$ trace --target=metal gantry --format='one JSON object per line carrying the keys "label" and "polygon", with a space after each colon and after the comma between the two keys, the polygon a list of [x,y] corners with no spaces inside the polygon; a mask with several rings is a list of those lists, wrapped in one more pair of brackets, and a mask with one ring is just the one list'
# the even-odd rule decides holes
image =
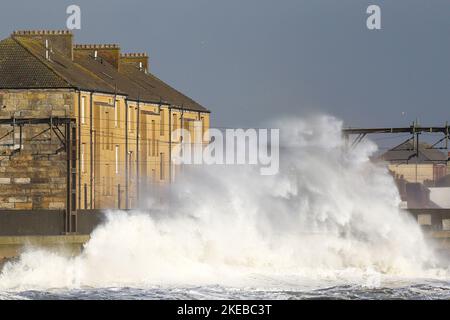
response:
{"label": "metal gantry", "polygon": [[[48,127],[28,139],[28,141],[37,141],[39,137],[48,132],[55,135],[60,142],[60,146],[53,152],[45,155],[55,155],[61,152],[66,152],[66,205],[64,227],[66,233],[71,233],[76,232],[76,217],[75,215],[76,205],[76,134],[75,119],[64,117],[28,118],[20,118],[13,117],[9,118],[0,119],[0,126],[11,126],[12,128],[5,134],[0,137],[0,146],[5,146],[14,148],[8,156],[10,157],[22,151],[23,145],[23,128],[28,125],[48,125]],[[19,130],[19,139],[18,144],[16,141],[16,130]],[[13,135],[6,143],[1,143],[1,141]]]}
{"label": "metal gantry", "polygon": [[[445,125],[441,127],[427,126],[419,126],[416,121],[410,127],[399,127],[371,128],[346,128],[342,130],[344,136],[346,140],[350,142],[350,135],[356,135],[356,136],[349,146],[354,147],[360,143],[368,134],[387,134],[408,133],[412,135],[408,140],[414,139],[415,150],[418,151],[419,141],[419,135],[425,133],[440,133],[444,136],[428,148],[433,149],[448,149],[449,133],[450,129],[447,121]],[[438,145],[444,141],[444,146],[439,147]]]}

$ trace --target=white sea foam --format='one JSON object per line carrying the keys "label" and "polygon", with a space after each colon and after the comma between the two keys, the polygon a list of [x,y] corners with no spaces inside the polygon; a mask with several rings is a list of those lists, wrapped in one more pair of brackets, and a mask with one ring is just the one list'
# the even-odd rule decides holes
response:
{"label": "white sea foam", "polygon": [[107,222],[95,230],[81,255],[73,258],[42,250],[28,250],[15,262],[8,263],[0,276],[0,290],[127,286],[163,286],[220,284],[230,286],[241,286],[284,288],[293,287],[300,284],[311,285],[318,281],[334,281],[360,283],[369,287],[378,286],[381,277],[447,277],[446,270],[434,270],[436,260],[428,247],[416,222],[405,212],[398,209],[400,199],[393,180],[384,166],[372,163],[369,158],[376,150],[375,144],[366,141],[350,151],[341,136],[341,122],[330,116],[317,116],[302,120],[285,120],[275,124],[281,129],[280,152],[280,173],[275,176],[261,176],[257,168],[250,166],[209,166],[184,170],[184,177],[171,187],[170,200],[159,204],[149,196],[153,209],[143,212],[109,212]]}

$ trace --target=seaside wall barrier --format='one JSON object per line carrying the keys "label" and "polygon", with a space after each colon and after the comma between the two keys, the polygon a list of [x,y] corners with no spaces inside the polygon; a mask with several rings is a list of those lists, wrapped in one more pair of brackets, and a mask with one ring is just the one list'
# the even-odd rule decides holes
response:
{"label": "seaside wall barrier", "polygon": [[[81,252],[84,243],[88,241],[91,233],[95,228],[105,220],[105,213],[100,210],[81,210],[77,211],[77,233],[64,234],[64,210],[27,210],[15,211],[0,210],[0,267],[5,260],[19,255],[23,249],[30,246],[37,247],[51,248],[55,250],[61,250],[71,255]],[[429,237],[439,241],[444,249],[450,249],[450,209],[409,209],[408,211],[414,216],[419,224]]]}
{"label": "seaside wall barrier", "polygon": [[74,234],[64,234],[64,210],[27,210],[15,211],[0,210],[0,269],[5,262],[9,259],[18,256],[25,248],[32,247],[36,247],[54,250],[70,256],[80,253],[84,244],[89,240],[91,232],[103,221],[105,217],[103,212],[99,210],[82,210],[77,212],[77,220],[78,232]]}
{"label": "seaside wall barrier", "polygon": [[[0,210],[0,236],[55,236],[64,234],[64,210],[22,210],[18,211]],[[104,212],[100,210],[79,210],[77,213],[77,234],[88,235],[104,220]]]}

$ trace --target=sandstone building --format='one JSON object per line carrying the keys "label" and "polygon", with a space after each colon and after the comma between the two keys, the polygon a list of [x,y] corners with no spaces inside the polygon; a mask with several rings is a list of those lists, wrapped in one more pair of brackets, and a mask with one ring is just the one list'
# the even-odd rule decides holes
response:
{"label": "sandstone building", "polygon": [[430,186],[434,185],[435,181],[439,180],[447,174],[447,162],[448,158],[446,154],[437,149],[432,148],[431,145],[424,143],[420,143],[417,152],[413,141],[409,140],[393,148],[392,148],[380,156],[380,159],[388,162],[388,167],[396,179],[402,179],[409,183],[422,183]]}
{"label": "sandstone building", "polygon": [[65,209],[70,212],[80,209],[127,208],[136,207],[143,191],[147,192],[154,186],[174,180],[177,171],[171,163],[170,154],[172,146],[180,141],[172,141],[170,132],[179,127],[191,130],[196,121],[205,131],[209,126],[209,111],[193,100],[173,88],[150,73],[150,67],[147,54],[141,53],[121,53],[120,46],[113,44],[73,44],[73,33],[67,31],[17,31],[0,43],[0,209]]}

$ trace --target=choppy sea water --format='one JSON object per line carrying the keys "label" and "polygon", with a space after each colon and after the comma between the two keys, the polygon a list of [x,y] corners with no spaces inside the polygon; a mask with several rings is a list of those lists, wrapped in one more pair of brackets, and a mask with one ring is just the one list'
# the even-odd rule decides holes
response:
{"label": "choppy sea water", "polygon": [[450,281],[421,280],[416,282],[408,282],[402,281],[395,283],[383,284],[377,287],[369,287],[365,285],[346,284],[330,285],[316,288],[276,289],[246,288],[235,288],[211,285],[212,286],[170,287],[152,287],[146,288],[124,287],[90,288],[83,288],[67,290],[55,289],[0,292],[0,300],[13,299],[38,300],[70,300],[74,299],[83,300],[182,300],[199,300],[212,299],[239,300],[243,299],[256,300],[308,300],[312,299],[355,300],[377,300],[381,299],[408,300],[450,300]]}
{"label": "choppy sea water", "polygon": [[395,183],[385,166],[369,161],[376,150],[375,144],[367,141],[350,150],[342,137],[342,123],[331,117],[322,116],[311,119],[286,121],[273,127],[284,128],[280,143],[283,158],[278,175],[261,176],[258,170],[251,166],[209,166],[183,171],[183,179],[172,185],[166,202],[149,194],[148,206],[153,209],[133,212],[109,211],[105,220],[93,233],[79,256],[69,257],[54,250],[28,248],[16,259],[6,264],[0,274],[0,299],[450,299],[450,263],[438,257],[411,215],[399,208],[400,198]]}

